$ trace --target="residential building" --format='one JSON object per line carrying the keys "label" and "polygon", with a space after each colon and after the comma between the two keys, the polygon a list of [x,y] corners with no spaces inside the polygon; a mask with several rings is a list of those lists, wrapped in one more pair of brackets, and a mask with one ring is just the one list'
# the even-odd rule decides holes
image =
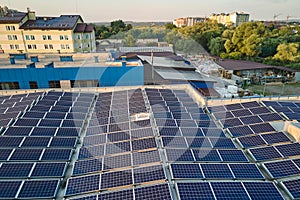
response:
{"label": "residential building", "polygon": [[28,13],[20,12],[11,12],[0,18],[0,50],[5,53],[17,53],[21,52],[26,53],[62,53],[85,52],[95,52],[96,50],[95,33],[94,26],[85,23],[80,15],[62,15],[58,17],[36,17],[35,12],[28,10]]}
{"label": "residential building", "polygon": [[214,14],[216,13],[211,14],[210,19],[213,20],[217,21],[219,23],[223,24],[227,26],[233,25],[234,26],[238,26],[243,23],[249,21],[250,14],[244,13],[245,12],[237,13],[239,12],[234,12],[232,13],[226,13]]}
{"label": "residential building", "polygon": [[177,27],[192,26],[199,22],[203,22],[207,19],[206,18],[200,17],[187,17],[185,18],[178,18],[173,21],[173,24]]}

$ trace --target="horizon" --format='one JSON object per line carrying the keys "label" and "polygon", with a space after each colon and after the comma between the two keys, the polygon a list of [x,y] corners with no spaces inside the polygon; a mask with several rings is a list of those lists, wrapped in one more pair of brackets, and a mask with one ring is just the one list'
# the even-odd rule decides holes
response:
{"label": "horizon", "polygon": [[[103,3],[90,0],[82,2],[78,0],[66,0],[62,2],[57,0],[53,0],[48,2],[42,2],[38,0],[24,1],[19,1],[3,0],[0,6],[6,6],[26,13],[28,6],[31,10],[35,11],[37,16],[58,16],[61,14],[80,14],[86,22],[109,22],[115,20],[122,19],[123,21],[144,22],[171,22],[177,18],[194,16],[199,17],[208,17],[213,13],[220,13],[243,12],[250,14],[250,20],[258,21],[263,20],[273,20],[275,15],[279,15],[275,20],[286,20],[286,16],[290,16],[290,19],[300,19],[298,12],[300,8],[300,4],[298,0],[253,0],[250,2],[246,2],[243,0],[227,0],[222,2],[212,1],[210,2],[187,0],[183,3],[178,0],[174,0],[170,3],[165,1],[154,0],[150,2],[141,0],[131,0],[130,3],[125,3],[118,0]],[[61,9],[57,9],[59,5]]]}

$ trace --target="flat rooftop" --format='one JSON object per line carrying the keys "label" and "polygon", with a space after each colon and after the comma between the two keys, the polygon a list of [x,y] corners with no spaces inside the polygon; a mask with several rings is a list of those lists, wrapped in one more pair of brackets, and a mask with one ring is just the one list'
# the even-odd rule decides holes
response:
{"label": "flat rooftop", "polygon": [[[55,68],[78,67],[121,67],[122,63],[117,61],[117,62],[113,61],[110,56],[110,53],[96,53],[70,54],[66,54],[60,53],[62,54],[28,54],[27,59],[23,60],[16,59],[15,62],[16,64],[12,65],[10,62],[9,55],[5,54],[0,55],[0,69],[4,69],[9,68],[9,69],[22,68],[27,68],[25,67],[33,62],[29,58],[33,56],[38,56],[39,62],[35,62],[36,68],[44,68],[44,66],[52,62],[53,62]],[[127,61],[125,66],[141,66],[142,64],[138,61]],[[71,63],[70,61],[64,62],[60,61],[60,56],[72,56],[73,61]]]}

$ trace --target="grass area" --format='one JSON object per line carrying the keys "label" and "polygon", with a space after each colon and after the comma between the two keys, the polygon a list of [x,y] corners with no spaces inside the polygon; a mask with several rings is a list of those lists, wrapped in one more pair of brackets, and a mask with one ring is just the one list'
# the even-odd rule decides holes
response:
{"label": "grass area", "polygon": [[249,86],[249,90],[253,91],[254,94],[258,94],[262,95],[265,87],[265,94],[266,96],[291,95],[300,95],[300,83],[288,83],[283,86],[283,84],[273,85],[268,85],[267,83],[266,87],[263,85],[253,85]]}

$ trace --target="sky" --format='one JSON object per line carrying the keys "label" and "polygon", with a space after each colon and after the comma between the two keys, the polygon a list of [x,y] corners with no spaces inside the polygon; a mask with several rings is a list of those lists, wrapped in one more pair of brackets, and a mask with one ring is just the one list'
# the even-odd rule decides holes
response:
{"label": "sky", "polygon": [[290,19],[295,18],[300,19],[300,0],[167,0],[96,0],[15,0],[0,0],[0,6],[5,6],[22,11],[26,11],[27,7],[35,11],[37,16],[58,16],[61,14],[80,14],[86,22],[108,22],[114,20],[121,19],[127,21],[171,21],[176,18],[191,16],[208,17],[212,13],[246,12],[250,14],[250,20],[272,20],[275,13],[280,15],[275,19],[280,20],[286,20],[286,16],[291,16]]}

